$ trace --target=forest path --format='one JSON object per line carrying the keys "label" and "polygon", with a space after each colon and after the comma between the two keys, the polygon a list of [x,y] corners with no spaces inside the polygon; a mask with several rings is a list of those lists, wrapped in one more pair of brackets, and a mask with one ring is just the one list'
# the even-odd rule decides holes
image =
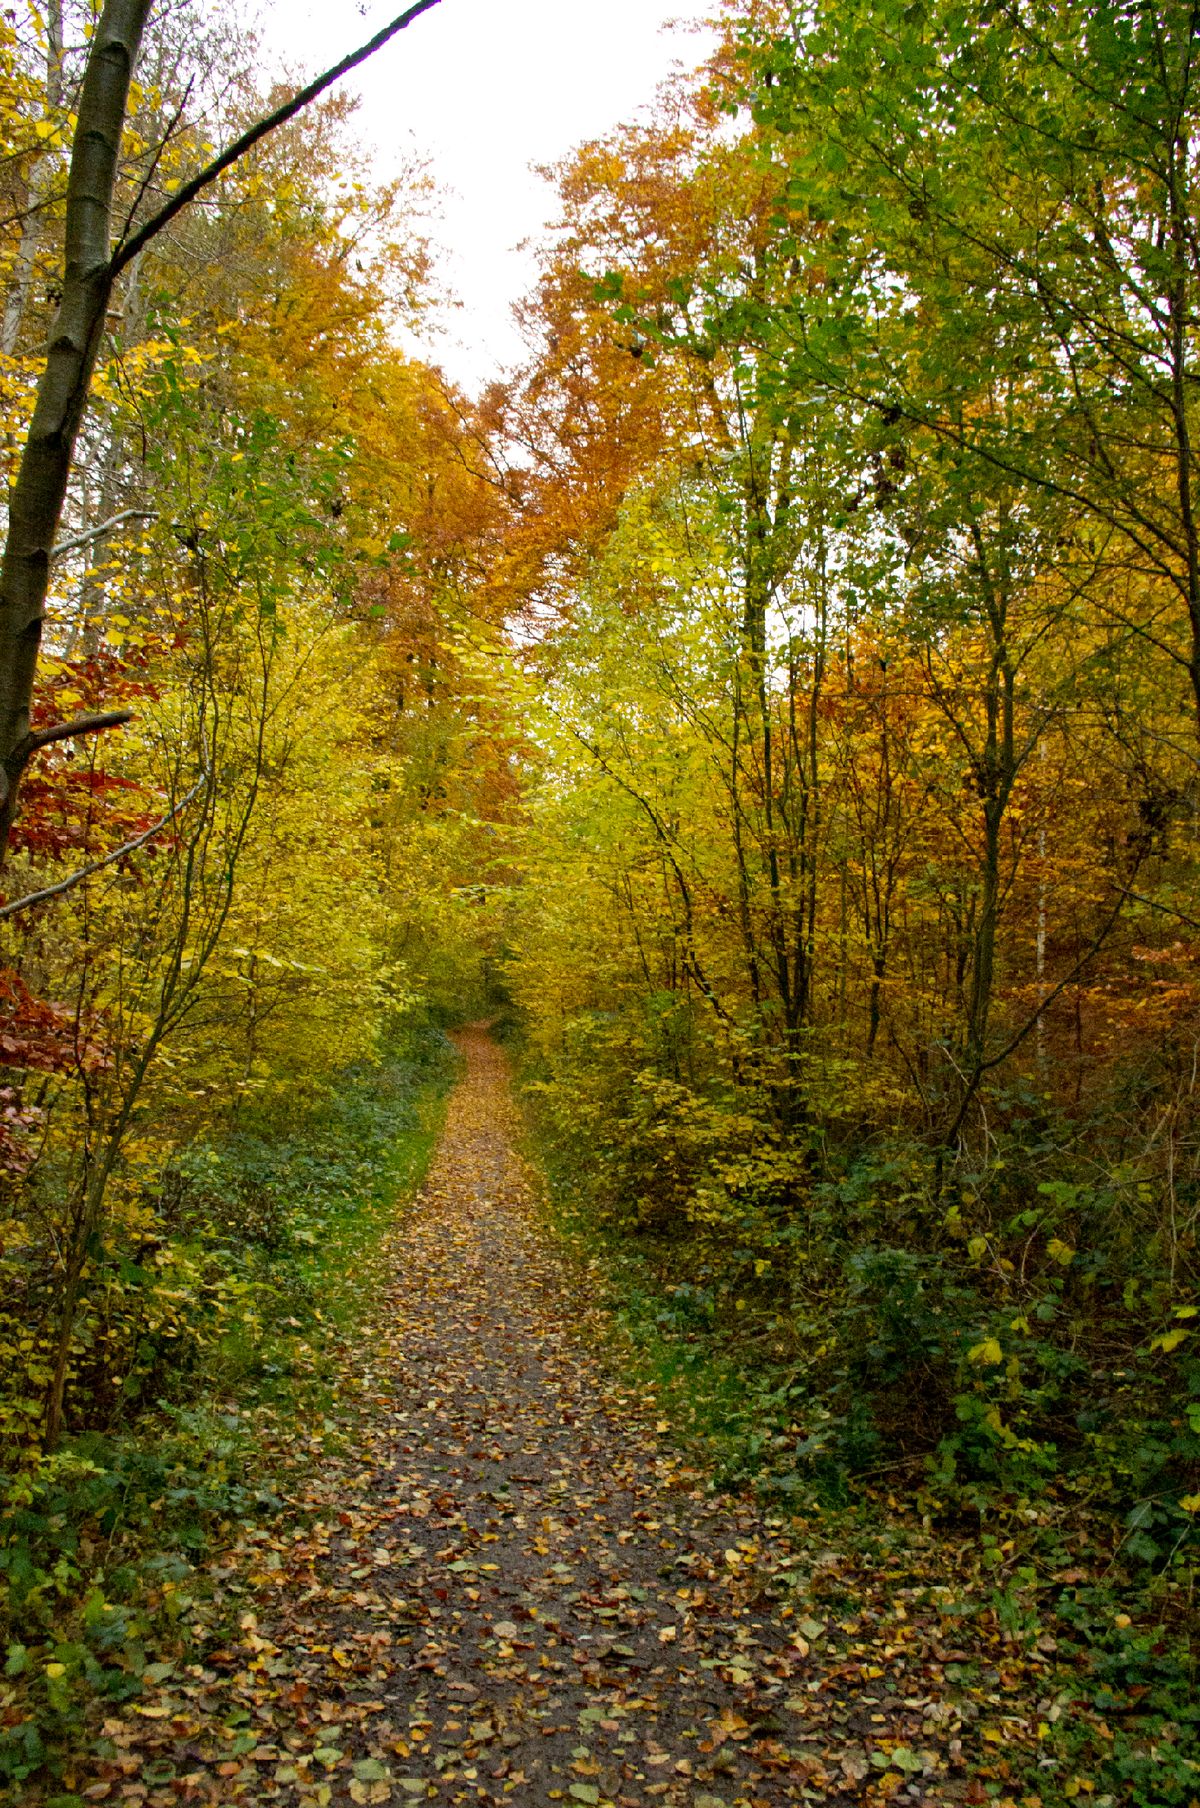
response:
{"label": "forest path", "polygon": [[[962,1796],[962,1771],[951,1781],[915,1677],[872,1682],[834,1626],[787,1607],[771,1582],[786,1561],[781,1521],[768,1525],[751,1505],[712,1497],[595,1354],[601,1327],[536,1212],[530,1183],[513,1145],[516,1126],[507,1063],[483,1032],[461,1036],[466,1063],[428,1179],[385,1250],[369,1338],[353,1353],[360,1447],[313,1478],[314,1526],[276,1525],[251,1535],[228,1562],[239,1630],[106,1729],[117,1750],[89,1797],[151,1802],[514,1802],[717,1808],[810,1800],[939,1802]],[[896,1771],[879,1755],[898,1745],[909,1762]]]}

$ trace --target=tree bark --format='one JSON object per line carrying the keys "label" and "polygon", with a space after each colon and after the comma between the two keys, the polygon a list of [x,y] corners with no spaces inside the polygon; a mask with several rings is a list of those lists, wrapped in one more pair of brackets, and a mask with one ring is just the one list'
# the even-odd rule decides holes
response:
{"label": "tree bark", "polygon": [[63,288],[29,432],[10,506],[9,531],[0,572],[0,860],[15,816],[19,781],[34,747],[30,734],[31,702],[53,553],[77,437],[102,336],[113,279],[110,240],[112,206],[129,86],[152,0],[106,0],[89,59],[80,99],[68,184]]}
{"label": "tree bark", "polygon": [[81,93],[68,182],[63,291],[10,506],[8,537],[0,570],[0,866],[15,817],[20,777],[38,743],[30,734],[31,705],[53,552],[77,440],[115,279],[179,213],[253,147],[441,0],[417,0],[373,37],[256,124],[180,188],[151,218],[111,250],[112,206],[130,82],[153,0],[106,0],[90,53]]}

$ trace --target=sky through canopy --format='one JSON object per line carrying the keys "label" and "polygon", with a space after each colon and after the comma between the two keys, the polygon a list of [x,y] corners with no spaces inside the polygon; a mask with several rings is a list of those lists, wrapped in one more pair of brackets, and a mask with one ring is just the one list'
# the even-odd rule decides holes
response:
{"label": "sky through canopy", "polygon": [[[529,166],[555,162],[584,139],[603,134],[645,105],[674,64],[698,62],[706,40],[691,28],[708,10],[692,0],[456,0],[444,0],[352,79],[361,100],[359,130],[385,178],[415,152],[427,156],[444,198],[436,235],[441,251],[438,273],[462,304],[429,349],[455,379],[474,389],[520,355],[521,342],[509,310],[533,277],[532,255],[517,248],[537,235],[555,214],[554,189]],[[319,5],[310,0],[271,0],[264,15],[265,49],[289,73],[310,72],[331,62],[388,20],[396,0],[375,0],[365,5]]]}

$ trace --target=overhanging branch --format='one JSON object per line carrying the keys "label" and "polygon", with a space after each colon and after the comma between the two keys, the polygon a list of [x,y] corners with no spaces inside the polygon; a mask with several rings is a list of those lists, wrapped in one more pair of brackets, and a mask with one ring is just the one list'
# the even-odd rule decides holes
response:
{"label": "overhanging branch", "polygon": [[312,81],[276,110],[257,122],[200,171],[181,186],[161,208],[117,248],[109,267],[110,278],[114,278],[165,228],[208,187],[252,149],[262,139],[295,116],[342,77],[366,61],[417,18],[439,4],[441,0],[418,0],[360,47]]}
{"label": "overhanging branch", "polygon": [[123,726],[133,719],[134,711],[125,709],[76,717],[67,722],[28,733],[0,768],[0,804],[5,803],[21,777],[33,754],[45,747],[66,740]]}

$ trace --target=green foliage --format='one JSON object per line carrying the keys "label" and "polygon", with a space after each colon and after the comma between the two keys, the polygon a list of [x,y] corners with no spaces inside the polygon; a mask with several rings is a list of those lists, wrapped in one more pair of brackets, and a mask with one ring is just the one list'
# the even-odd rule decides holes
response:
{"label": "green foliage", "polygon": [[1152,1234],[1153,1206],[1135,1173],[1096,1174],[1087,1184],[1061,1177],[1063,1124],[1013,1131],[982,1173],[960,1175],[948,1193],[921,1142],[897,1136],[865,1146],[783,1138],[764,1095],[701,1079],[693,1044],[691,1085],[637,1062],[654,1053],[653,1037],[610,1018],[577,1021],[554,1073],[537,1067],[529,1087],[543,1144],[573,1203],[577,1227],[619,1253],[622,1307],[655,1357],[660,1382],[687,1403],[692,1375],[704,1382],[685,1414],[720,1449],[723,1474],[756,1477],[769,1492],[795,1498],[814,1484],[837,1498],[878,1472],[905,1471],[930,1512],[987,1516],[996,1500],[1024,1497],[1107,1522],[1124,1566],[1180,1574],[1195,1560],[1200,1452],[1200,1364],[1193,1352],[1193,1311],[1164,1283]]}
{"label": "green foliage", "polygon": [[[951,1241],[938,1252],[862,1239],[929,1202],[919,1148],[866,1156],[836,1183],[816,1187],[794,1244],[804,1253],[795,1290],[750,1286],[751,1250],[695,1240],[695,1227],[655,1236],[633,1200],[623,1220],[608,1192],[589,1198],[585,1175],[536,1086],[530,1098],[552,1171],[551,1206],[560,1229],[604,1293],[620,1331],[617,1360],[670,1422],[676,1439],[700,1450],[717,1487],[754,1486],[768,1507],[799,1516],[824,1551],[857,1552],[869,1570],[879,1563],[879,1527],[939,1584],[932,1592],[947,1615],[973,1619],[1009,1653],[1054,1654],[1038,1753],[1052,1768],[1029,1766],[1025,1787],[1049,1803],[1076,1797],[1082,1775],[1097,1796],[1146,1808],[1184,1808],[1195,1799],[1200,1737],[1189,1620],[1197,1573],[1196,1507],[1180,1490],[1200,1467],[1194,1414],[1178,1412],[1179,1398],[1196,1401],[1200,1374],[1170,1371],[1126,1313],[1096,1322],[1086,1354],[1077,1341],[1098,1296],[1085,1289],[1079,1316],[1059,1261],[1024,1295],[1031,1328],[1013,1332],[1014,1299],[1001,1307],[979,1257]],[[1087,1191],[1103,1226],[1113,1217],[1098,1189],[1048,1182],[1035,1218],[1053,1223]],[[947,1684],[975,1685],[980,1679],[950,1662]],[[860,1611],[862,1593],[833,1606]],[[1069,1268],[1099,1269],[1074,1252]],[[1008,1232],[1028,1236],[1028,1212]],[[1093,1366],[1101,1349],[1112,1368]]]}
{"label": "green foliage", "polygon": [[[418,1026],[400,1034],[384,1060],[349,1071],[310,1109],[240,1123],[218,1144],[194,1144],[173,1163],[156,1206],[159,1238],[172,1260],[143,1268],[131,1287],[137,1302],[137,1385],[124,1389],[106,1426],[81,1431],[54,1454],[0,1476],[0,1643],[7,1651],[5,1684],[0,1686],[0,1777],[19,1782],[72,1734],[96,1700],[121,1701],[137,1694],[157,1645],[178,1643],[188,1611],[204,1588],[203,1557],[239,1524],[280,1510],[276,1475],[264,1471],[258,1415],[265,1411],[317,1412],[323,1402],[331,1340],[351,1328],[365,1306],[356,1278],[361,1258],[394,1219],[395,1201],[418,1182],[433,1146],[438,1100],[454,1070],[454,1052],[439,1031]],[[152,1306],[157,1289],[170,1290],[190,1328],[185,1349]]]}

